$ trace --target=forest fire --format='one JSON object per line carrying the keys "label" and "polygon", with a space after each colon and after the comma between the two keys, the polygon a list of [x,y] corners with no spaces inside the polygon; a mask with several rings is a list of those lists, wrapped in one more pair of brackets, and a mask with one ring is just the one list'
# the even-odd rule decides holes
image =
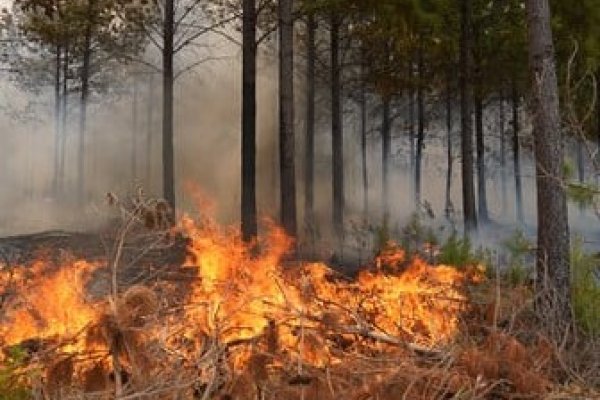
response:
{"label": "forest fire", "polygon": [[[53,267],[51,260],[38,260],[27,268],[15,268],[1,280],[6,299],[2,308],[0,342],[3,348],[28,352],[46,371],[46,381],[56,379],[55,360],[62,359],[74,364],[67,369],[83,391],[128,383],[135,386],[164,375],[169,368],[187,371],[190,381],[215,379],[222,369],[217,364],[229,365],[237,375],[254,368],[257,363],[277,369],[329,368],[344,361],[348,352],[383,353],[407,344],[428,350],[448,342],[457,333],[460,315],[468,308],[462,286],[482,278],[480,272],[468,273],[451,267],[429,265],[419,258],[409,259],[400,248],[389,246],[378,258],[373,268],[366,268],[353,280],[341,276],[323,264],[285,261],[293,243],[280,228],[271,224],[267,233],[253,246],[244,245],[236,229],[223,229],[209,221],[199,222],[184,216],[176,229],[187,241],[187,259],[182,267],[193,270],[193,277],[182,285],[156,279],[152,284],[124,287],[116,300],[109,295],[102,300],[93,300],[86,292],[95,271],[102,269],[102,263],[81,260]],[[107,377],[114,376],[117,371],[120,377],[115,384]],[[215,357],[208,368],[205,357]],[[12,355],[5,350],[5,361]]]}
{"label": "forest fire", "polygon": [[[5,294],[8,286],[12,286],[17,295],[14,300],[6,305],[3,310],[5,319],[0,328],[0,341],[6,345],[14,345],[30,339],[45,339],[55,337],[59,337],[64,339],[75,338],[91,323],[98,318],[98,313],[85,299],[84,291],[86,282],[90,274],[98,265],[81,260],[66,264],[52,267],[47,261],[37,260],[28,270],[18,269],[16,273],[2,278],[2,286]],[[80,346],[75,346],[76,341],[69,346],[70,351],[80,351],[85,349]]]}

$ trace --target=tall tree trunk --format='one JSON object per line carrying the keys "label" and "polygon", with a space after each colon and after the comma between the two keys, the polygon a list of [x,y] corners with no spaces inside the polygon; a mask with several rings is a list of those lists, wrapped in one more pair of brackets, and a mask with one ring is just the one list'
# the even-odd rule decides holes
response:
{"label": "tall tree trunk", "polygon": [[482,40],[480,32],[481,28],[478,23],[473,30],[476,44],[474,51],[474,79],[475,83],[474,98],[476,129],[476,151],[477,159],[476,163],[477,171],[477,186],[478,216],[480,224],[489,222],[489,216],[487,200],[487,187],[486,178],[485,155],[484,108],[483,102],[484,98],[483,88],[484,78],[482,66],[481,41]]}
{"label": "tall tree trunk", "polygon": [[[597,95],[596,104],[596,133],[598,145],[598,149],[600,150],[600,66],[596,69],[595,73],[596,89],[596,97]],[[600,157],[600,152],[599,150],[598,154]]]}
{"label": "tall tree trunk", "polygon": [[331,73],[332,129],[333,187],[333,226],[338,239],[343,240],[344,220],[344,193],[343,132],[342,119],[341,96],[341,69],[339,57],[339,38],[340,24],[339,17],[334,14],[331,17],[330,45],[331,47]]}
{"label": "tall tree trunk", "polygon": [[581,184],[585,182],[585,169],[584,146],[584,139],[580,137],[577,137],[576,140],[577,165],[578,173],[578,180]]}
{"label": "tall tree trunk", "polygon": [[61,129],[61,73],[62,69],[61,58],[61,52],[62,50],[60,45],[57,45],[55,51],[56,51],[55,66],[55,85],[54,90],[55,94],[54,125],[55,132],[54,155],[54,174],[52,186],[52,190],[55,195],[58,193],[60,184],[60,156]]}
{"label": "tall tree trunk", "polygon": [[475,196],[473,172],[473,153],[471,111],[471,90],[470,86],[472,41],[471,34],[471,11],[472,7],[471,0],[461,0],[461,26],[460,49],[460,85],[461,107],[461,146],[462,166],[461,170],[462,178],[462,197],[465,234],[470,234],[477,229],[477,216],[475,202]]}
{"label": "tall tree trunk", "polygon": [[64,49],[64,54],[62,67],[63,71],[62,94],[61,122],[60,152],[58,186],[59,184],[59,193],[62,193],[64,189],[65,175],[66,144],[66,139],[69,133],[68,118],[68,99],[69,95],[68,90],[69,68],[69,48],[67,43]]}
{"label": "tall tree trunk", "polygon": [[88,0],[88,5],[87,16],[84,39],[83,58],[81,73],[81,89],[79,129],[79,142],[78,165],[78,178],[77,182],[78,200],[82,204],[85,200],[85,143],[87,124],[87,108],[89,93],[89,82],[91,55],[92,51],[91,46],[93,20],[93,14],[94,0]]}
{"label": "tall tree trunk", "polygon": [[418,123],[417,140],[415,164],[415,202],[418,208],[421,201],[422,157],[423,151],[425,129],[424,102],[424,86],[425,82],[424,71],[423,38],[421,33],[419,37],[418,53],[417,57],[418,71],[417,94],[417,105]]}
{"label": "tall tree trunk", "polygon": [[153,159],[152,155],[154,134],[154,122],[153,118],[154,104],[154,73],[150,73],[148,84],[148,94],[146,108],[146,152],[145,159],[146,163],[145,168],[145,183],[147,190],[151,190],[152,186],[152,163]]}
{"label": "tall tree trunk", "polygon": [[506,162],[506,139],[505,130],[506,120],[504,104],[505,103],[504,92],[502,91],[500,95],[500,105],[499,116],[500,150],[501,183],[502,213],[504,217],[507,209],[507,185]]}
{"label": "tall tree trunk", "polygon": [[361,138],[361,150],[362,172],[362,182],[363,204],[363,216],[366,222],[369,211],[368,188],[368,175],[367,152],[367,100],[366,85],[364,79],[364,72],[365,68],[362,64],[361,66],[363,73],[361,73],[360,114],[361,124],[360,122]]}
{"label": "tall tree trunk", "polygon": [[163,34],[163,47],[162,51],[163,73],[163,99],[162,154],[163,180],[163,197],[172,208],[173,212],[172,218],[175,214],[176,204],[175,192],[174,159],[174,83],[173,61],[174,53],[174,0],[166,0],[165,3]]}
{"label": "tall tree trunk", "polygon": [[388,222],[390,210],[390,196],[389,189],[390,185],[389,176],[389,166],[391,155],[391,127],[390,104],[390,100],[389,96],[385,95],[383,96],[382,129],[382,185],[383,191],[382,195],[383,223],[385,226]]}
{"label": "tall tree trunk", "polygon": [[489,221],[489,216],[487,202],[486,177],[485,158],[484,127],[483,121],[484,113],[483,99],[479,92],[475,97],[476,141],[477,164],[478,192],[478,215],[480,223],[485,223]]}
{"label": "tall tree trunk", "polygon": [[281,217],[282,226],[290,237],[295,237],[297,233],[296,198],[295,167],[294,107],[293,28],[293,0],[279,0],[279,81],[280,155],[280,183]]}
{"label": "tall tree trunk", "polygon": [[519,98],[520,100],[515,81],[513,81],[512,90],[512,102],[513,136],[513,157],[514,173],[515,185],[516,207],[516,215],[518,223],[523,223],[524,221],[521,175],[520,158],[520,151],[519,134],[520,130],[519,111]]}
{"label": "tall tree trunk", "polygon": [[242,168],[242,187],[241,222],[242,234],[244,241],[249,242],[255,238],[258,232],[257,223],[256,188],[256,62],[256,51],[257,47],[256,40],[256,9],[255,0],[243,0],[242,34],[243,38],[242,93],[242,146],[241,150]]}
{"label": "tall tree trunk", "polygon": [[410,200],[414,202],[415,194],[415,182],[414,178],[415,170],[415,127],[414,86],[414,81],[413,64],[412,59],[409,58],[408,65],[408,80],[409,84],[408,93],[408,104],[409,110],[408,123],[409,145],[410,146],[409,153],[409,165],[410,169],[409,174]]}
{"label": "tall tree trunk", "polygon": [[306,90],[307,101],[306,108],[306,128],[305,151],[305,170],[304,174],[305,183],[304,192],[305,224],[311,238],[314,239],[314,170],[315,114],[315,73],[316,51],[316,34],[317,24],[313,13],[309,13],[307,23],[307,76],[306,81],[307,85]]}
{"label": "tall tree trunk", "polygon": [[453,170],[453,154],[452,131],[453,126],[452,115],[452,90],[451,83],[453,74],[452,73],[452,67],[449,67],[448,70],[446,86],[446,118],[447,140],[447,173],[446,180],[445,203],[445,216],[450,218],[453,207],[451,197],[451,190]]}
{"label": "tall tree trunk", "polygon": [[134,76],[133,87],[132,112],[131,153],[131,169],[132,179],[134,183],[137,179],[137,149],[138,121],[138,80],[137,76]]}
{"label": "tall tree trunk", "polygon": [[532,107],[535,156],[536,160],[538,228],[536,288],[539,294],[536,306],[541,314],[549,317],[555,330],[565,335],[560,323],[571,325],[570,246],[566,190],[562,182],[564,161],[564,143],[560,124],[558,87],[557,83],[549,4],[547,0],[526,0],[528,27],[529,58],[532,86]]}

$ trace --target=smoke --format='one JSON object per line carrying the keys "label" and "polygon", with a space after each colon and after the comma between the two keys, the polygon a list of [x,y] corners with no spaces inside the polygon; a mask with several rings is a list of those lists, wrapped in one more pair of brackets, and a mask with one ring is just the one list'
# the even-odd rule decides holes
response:
{"label": "smoke", "polygon": [[[77,160],[79,149],[79,96],[71,94],[68,110],[69,120],[66,138],[65,173],[60,196],[53,189],[55,165],[54,96],[52,86],[43,88],[40,95],[23,91],[6,76],[2,77],[3,89],[0,99],[0,125],[6,133],[1,149],[0,234],[15,234],[54,229],[95,229],[111,216],[104,199],[109,191],[119,196],[127,196],[141,187],[152,196],[160,198],[162,189],[161,118],[161,75],[139,71],[124,84],[119,82],[109,96],[93,95],[88,108],[87,129],[85,139],[85,204],[83,208],[77,206]],[[219,59],[202,64],[196,69],[177,78],[175,88],[175,164],[178,205],[185,211],[195,211],[194,200],[186,188],[190,182],[200,187],[206,197],[213,200],[216,216],[222,223],[232,223],[239,220],[240,199],[241,107],[241,49],[235,45],[215,44],[209,51],[219,51]],[[277,68],[272,56],[266,51],[259,59],[257,83],[257,183],[259,215],[276,218],[278,196],[277,117]],[[185,54],[181,64],[189,62],[190,54]]]}
{"label": "smoke", "polygon": [[[95,96],[89,108],[88,128],[85,145],[85,179],[87,203],[84,208],[76,208],[78,132],[77,128],[78,108],[76,95],[71,98],[63,196],[57,197],[52,189],[54,170],[54,144],[53,95],[51,87],[45,88],[40,95],[32,95],[20,90],[5,79],[1,99],[0,125],[5,133],[0,151],[0,227],[3,235],[54,229],[95,229],[107,220],[109,213],[104,200],[108,191],[124,196],[139,185],[154,197],[161,195],[161,76],[142,73],[108,97]],[[186,184],[192,182],[201,188],[206,197],[213,200],[216,216],[223,224],[239,221],[240,198],[241,104],[241,51],[238,46],[221,44],[212,51],[226,56],[202,65],[191,73],[178,77],[175,88],[175,154],[178,204],[183,210],[194,211],[193,197],[186,189]],[[370,113],[367,155],[368,186],[368,212],[365,225],[358,107],[348,100],[345,105],[344,145],[346,214],[350,246],[356,245],[353,231],[369,231],[371,241],[377,228],[382,224],[380,115]],[[479,241],[485,244],[495,243],[518,227],[531,232],[536,220],[534,165],[526,148],[522,155],[524,221],[517,221],[510,144],[507,138],[506,204],[503,203],[501,175],[498,165],[499,140],[496,107],[489,107],[486,117],[486,136],[488,151],[488,201],[493,224],[480,235]],[[278,183],[277,63],[272,51],[266,50],[260,56],[257,83],[257,184],[259,216],[277,219],[279,198]],[[443,111],[433,104],[429,110],[431,120],[427,128],[423,160],[422,199],[429,205],[433,218],[423,222],[449,230],[450,222],[444,217],[446,177],[446,132],[443,123]],[[327,96],[320,96],[317,107],[318,115],[315,152],[315,200],[318,242],[323,249],[332,248],[331,215],[332,205],[330,111]],[[390,168],[390,232],[398,234],[415,211],[406,117],[400,103],[400,116],[393,125],[393,155]],[[297,181],[298,220],[301,233],[305,233],[303,206],[304,103],[303,82],[299,77],[296,93]],[[460,225],[461,195],[459,144],[460,126],[455,120],[453,134],[455,160],[451,196],[455,212],[454,219]],[[570,207],[572,230],[583,232],[590,238],[591,213]],[[373,98],[370,106],[377,106]]]}

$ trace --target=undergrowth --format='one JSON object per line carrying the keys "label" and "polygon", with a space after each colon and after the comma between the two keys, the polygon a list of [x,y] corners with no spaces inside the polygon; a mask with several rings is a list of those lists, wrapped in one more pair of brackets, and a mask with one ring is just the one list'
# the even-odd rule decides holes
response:
{"label": "undergrowth", "polygon": [[529,240],[525,236],[523,231],[519,229],[511,236],[502,243],[503,247],[506,251],[508,256],[507,269],[504,275],[509,284],[514,287],[525,284],[529,278],[532,269],[530,262],[527,258],[531,253],[533,247]]}
{"label": "undergrowth", "polygon": [[585,253],[581,240],[576,240],[572,247],[571,256],[572,280],[572,304],[575,317],[580,327],[589,334],[596,337],[600,336],[600,279],[598,266],[600,261],[597,256]]}
{"label": "undergrowth", "polygon": [[478,261],[472,249],[471,240],[467,237],[463,238],[459,237],[455,231],[442,245],[440,249],[440,253],[438,257],[438,263],[460,267],[477,263]]}

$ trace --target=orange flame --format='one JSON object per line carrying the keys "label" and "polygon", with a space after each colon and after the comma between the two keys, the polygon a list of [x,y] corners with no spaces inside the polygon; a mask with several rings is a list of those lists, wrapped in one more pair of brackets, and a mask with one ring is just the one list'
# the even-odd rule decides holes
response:
{"label": "orange flame", "polygon": [[[355,283],[349,283],[334,279],[335,274],[324,264],[316,263],[286,268],[282,260],[293,243],[280,228],[271,225],[267,235],[258,244],[261,254],[253,258],[251,246],[244,246],[236,229],[221,230],[209,222],[199,227],[192,219],[184,218],[180,226],[190,240],[188,264],[196,267],[197,279],[190,294],[190,305],[186,318],[202,330],[216,332],[224,342],[252,338],[262,334],[275,322],[280,347],[287,353],[302,356],[304,362],[319,366],[333,362],[327,343],[319,343],[309,350],[306,343],[312,333],[328,323],[343,325],[341,329],[354,333],[366,324],[389,337],[405,338],[431,345],[447,340],[457,332],[459,314],[464,308],[465,297],[461,294],[460,287],[466,275],[451,267],[430,265],[417,258],[392,275],[379,271],[361,273]],[[376,263],[396,266],[407,261],[403,250],[391,245]],[[353,320],[347,320],[348,310],[361,314]]]}
{"label": "orange flame", "polygon": [[[245,244],[236,228],[221,229],[208,218],[200,222],[184,215],[177,227],[177,231],[188,238],[188,256],[184,265],[193,269],[195,276],[186,293],[181,315],[161,316],[168,320],[155,335],[165,337],[181,336],[164,334],[165,329],[183,333],[184,337],[198,348],[207,337],[214,337],[221,343],[247,343],[231,356],[235,366],[239,368],[248,365],[251,352],[247,349],[261,342],[265,352],[282,355],[299,363],[320,367],[341,362],[340,353],[332,343],[336,339],[373,345],[379,337],[389,341],[408,341],[431,346],[450,340],[457,332],[460,313],[465,309],[466,299],[461,287],[469,278],[467,274],[449,266],[433,266],[418,258],[409,259],[403,250],[390,243],[377,258],[375,270],[365,270],[353,281],[344,279],[322,263],[301,263],[285,259],[294,242],[279,227],[269,223],[267,233],[252,245]],[[32,280],[20,275],[17,280],[20,296],[6,307],[0,329],[0,344],[13,345],[31,338],[69,338],[100,322],[102,316],[100,304],[87,301],[84,291],[88,280],[99,264],[83,261],[51,268],[44,261],[37,261],[31,269]],[[77,339],[65,351],[80,352],[92,350],[84,339]]]}
{"label": "orange flame", "polygon": [[0,331],[0,340],[6,345],[14,345],[29,339],[68,338],[82,332],[87,326],[97,318],[97,314],[91,304],[86,301],[84,293],[88,275],[99,265],[82,260],[73,263],[52,268],[45,261],[36,261],[27,272],[31,276],[30,280],[22,273],[17,277],[13,277],[19,296],[8,305]]}

